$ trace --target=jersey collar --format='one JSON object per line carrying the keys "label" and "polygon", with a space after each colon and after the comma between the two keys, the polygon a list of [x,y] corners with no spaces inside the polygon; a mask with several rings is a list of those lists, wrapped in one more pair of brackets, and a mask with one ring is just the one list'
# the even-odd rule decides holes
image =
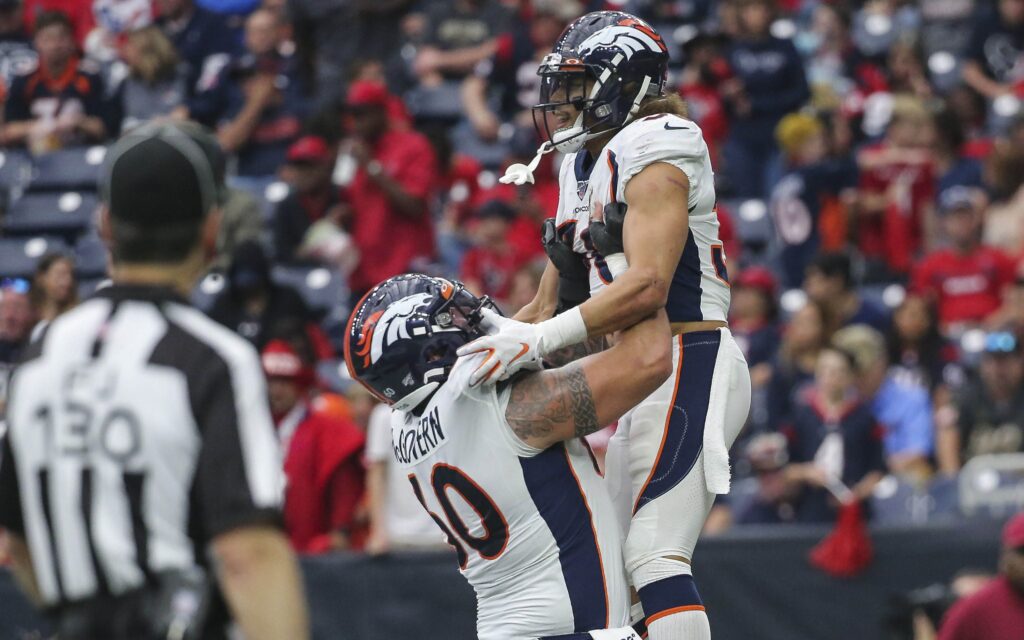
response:
{"label": "jersey collar", "polygon": [[128,300],[160,303],[161,302],[172,302],[184,305],[189,305],[188,301],[169,285],[115,284],[97,290],[93,297],[107,299],[119,302]]}

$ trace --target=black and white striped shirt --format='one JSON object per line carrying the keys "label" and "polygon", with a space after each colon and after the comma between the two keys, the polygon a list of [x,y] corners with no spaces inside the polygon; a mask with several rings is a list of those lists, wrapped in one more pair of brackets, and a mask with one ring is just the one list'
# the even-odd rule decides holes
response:
{"label": "black and white striped shirt", "polygon": [[195,310],[168,289],[114,285],[54,321],[42,339],[32,345],[13,377],[7,416],[9,427],[0,461],[0,524],[27,538],[40,590],[47,606],[56,606],[100,595],[118,595],[143,585],[155,572],[204,564],[204,546],[219,534],[239,526],[279,521],[283,474],[258,355],[250,344]]}

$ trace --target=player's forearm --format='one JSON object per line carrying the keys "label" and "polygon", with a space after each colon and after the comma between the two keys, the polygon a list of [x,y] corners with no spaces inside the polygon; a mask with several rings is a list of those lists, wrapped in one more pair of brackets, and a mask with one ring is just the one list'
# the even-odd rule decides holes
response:
{"label": "player's forearm", "polygon": [[31,556],[25,540],[16,534],[8,532],[6,536],[7,553],[11,561],[11,570],[19,587],[34,606],[41,607],[43,602],[31,560]]}
{"label": "player's forearm", "polygon": [[214,541],[214,554],[218,562],[218,575],[224,595],[237,622],[248,640],[272,640],[284,638],[305,640],[309,638],[308,618],[299,568],[294,554],[283,534],[268,528],[249,528],[235,530],[224,534]]}
{"label": "player's forearm", "polygon": [[549,319],[554,315],[557,306],[559,274],[554,265],[548,260],[535,296],[531,301],[515,314],[514,319],[533,324]]}
{"label": "player's forearm", "polygon": [[641,267],[630,267],[597,295],[592,297],[579,307],[589,336],[603,336],[631,327],[664,307],[667,300],[669,283],[654,270]]}

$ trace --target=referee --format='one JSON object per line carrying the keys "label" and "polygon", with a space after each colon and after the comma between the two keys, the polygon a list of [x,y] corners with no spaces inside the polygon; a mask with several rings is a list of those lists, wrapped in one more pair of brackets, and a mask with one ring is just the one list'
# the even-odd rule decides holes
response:
{"label": "referee", "polygon": [[100,228],[112,247],[114,284],[54,321],[40,340],[31,345],[13,376],[0,468],[0,526],[8,528],[15,576],[29,597],[54,617],[61,640],[147,640],[159,638],[221,638],[231,617],[248,640],[304,640],[309,637],[306,607],[296,560],[278,524],[283,475],[258,355],[248,343],[188,306],[185,300],[214,243],[223,195],[224,158],[215,140],[194,124],[151,124],[119,140],[108,153],[101,185],[104,204]]}

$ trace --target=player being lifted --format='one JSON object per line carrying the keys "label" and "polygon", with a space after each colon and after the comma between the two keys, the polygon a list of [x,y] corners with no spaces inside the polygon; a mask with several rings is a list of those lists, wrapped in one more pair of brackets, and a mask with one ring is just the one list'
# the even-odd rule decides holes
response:
{"label": "player being lifted", "polygon": [[[664,41],[648,24],[626,13],[605,11],[588,14],[569,25],[540,67],[542,103],[535,108],[535,121],[548,137],[531,166],[512,166],[503,180],[524,184],[542,155],[552,147],[566,153],[560,172],[560,200],[555,222],[546,224],[544,243],[550,259],[537,296],[516,318],[536,325],[506,320],[498,333],[463,347],[459,354],[487,353],[486,363],[474,372],[470,384],[492,384],[525,367],[536,366],[545,354],[590,337],[611,334],[664,307],[672,327],[673,373],[668,381],[622,418],[609,447],[606,477],[624,528],[628,526],[624,551],[627,572],[640,597],[651,640],[710,639],[709,623],[689,568],[693,550],[715,495],[729,492],[728,450],[747,418],[751,395],[747,365],[726,324],[730,293],[723,249],[719,239],[712,168],[701,130],[686,117],[683,102],[664,93],[668,56]],[[633,372],[624,368],[611,373],[627,384]],[[563,310],[585,298],[582,305]]]}
{"label": "player being lifted", "polygon": [[[415,274],[392,277],[369,292],[353,311],[345,337],[345,356],[351,374],[385,402],[393,405],[392,432],[396,462],[406,469],[415,494],[455,548],[462,572],[477,592],[478,634],[482,640],[640,640],[629,626],[629,592],[621,554],[621,537],[611,502],[589,449],[581,438],[615,419],[665,382],[670,373],[669,327],[665,313],[659,310],[624,331],[617,346],[557,369],[529,373],[498,387],[470,387],[469,379],[482,356],[457,363],[456,349],[485,334],[482,310],[491,304],[468,293],[460,283]],[[489,311],[490,324],[509,321]],[[632,371],[629,380],[618,379],[621,370]]]}

